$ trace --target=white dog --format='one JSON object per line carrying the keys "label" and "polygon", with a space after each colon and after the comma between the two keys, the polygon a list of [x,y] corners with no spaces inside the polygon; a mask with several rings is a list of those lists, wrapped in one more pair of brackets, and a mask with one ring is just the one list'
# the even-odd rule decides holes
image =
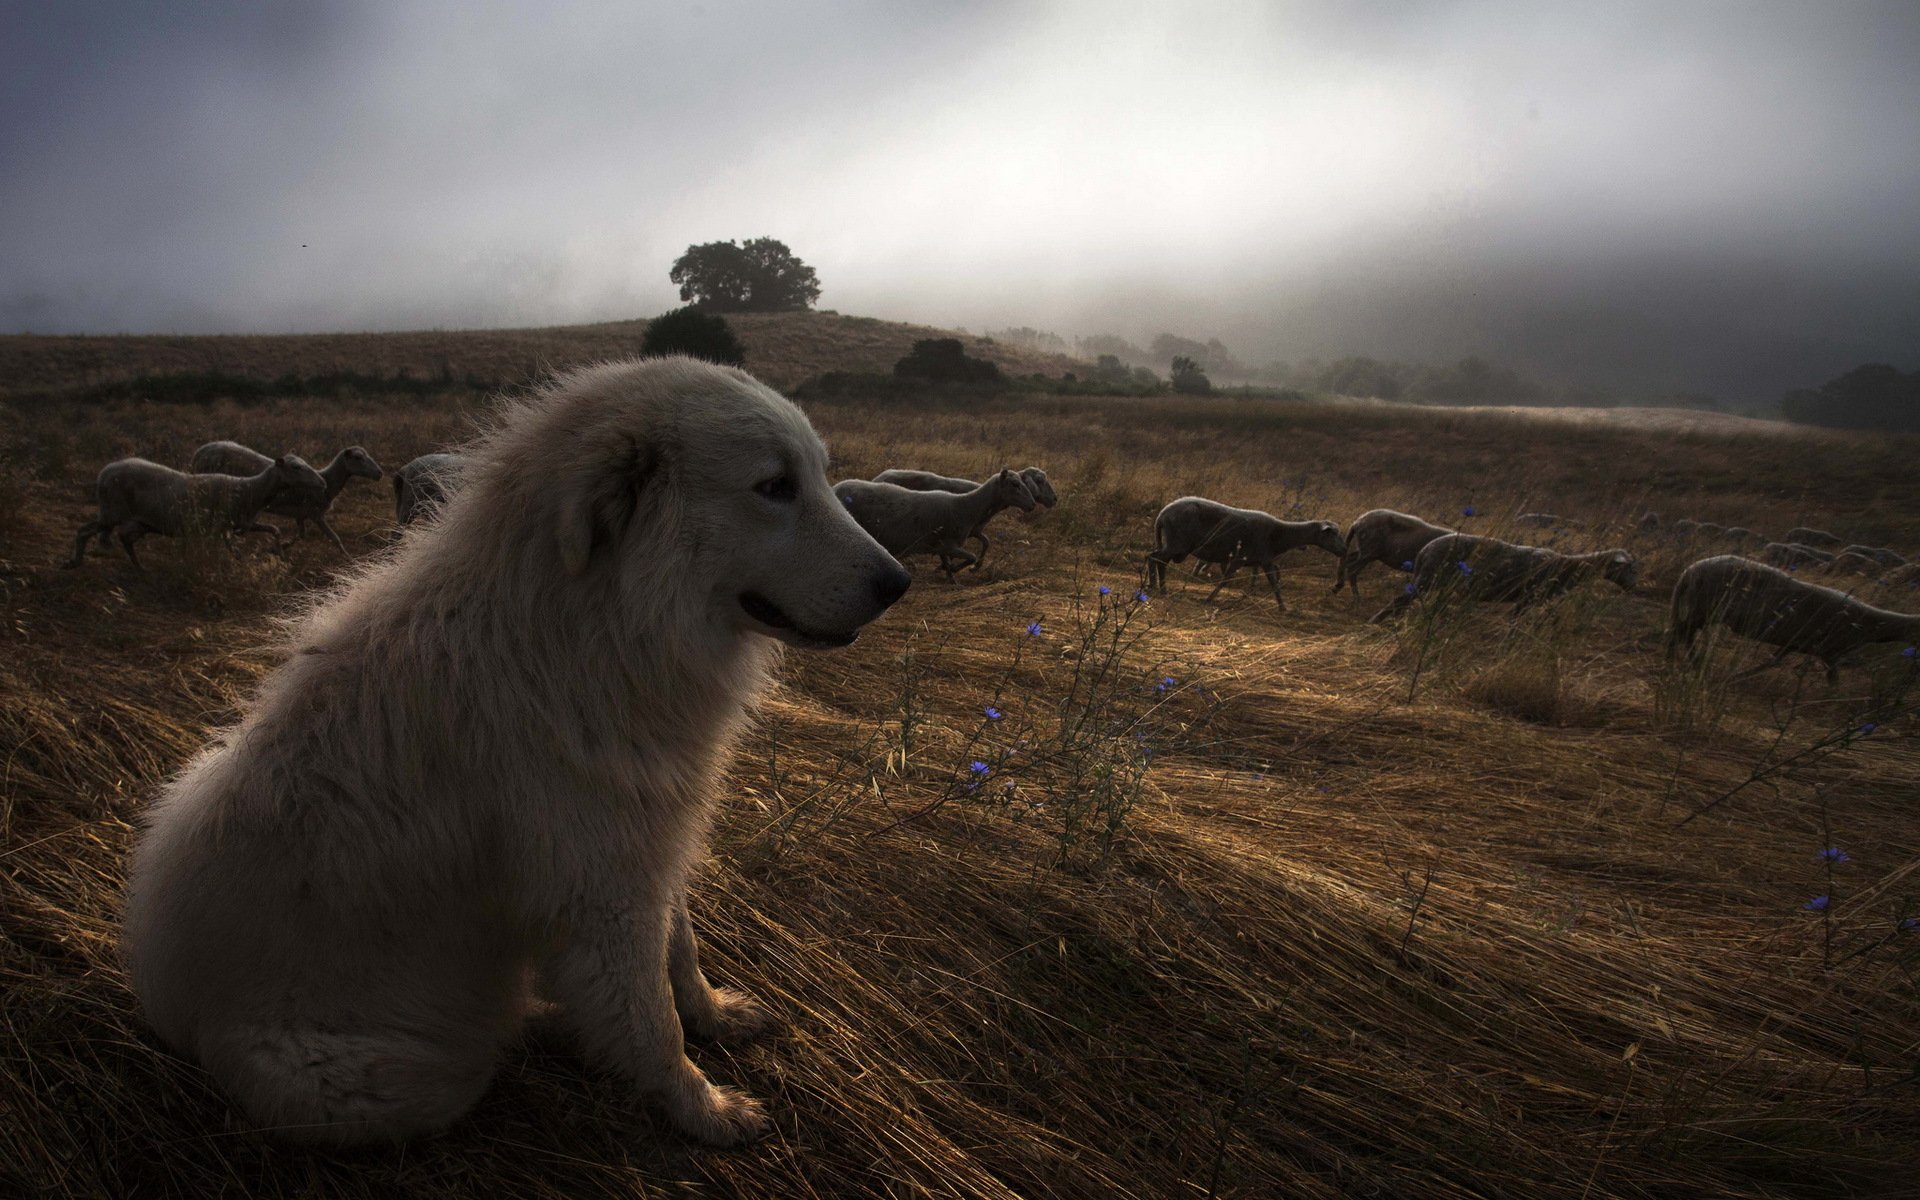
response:
{"label": "white dog", "polygon": [[763,1134],[768,1122],[757,1102],[711,1084],[685,1055],[682,1028],[716,1039],[755,1033],[764,1016],[748,996],[711,988],[701,973],[683,896],[689,868],[703,852],[719,780],[749,705],[772,677],[780,647],[842,647],[908,589],[908,573],[855,524],[827,486],[825,448],[798,408],[742,372],[677,358],[602,365],[570,373],[542,394],[510,406],[473,448],[461,488],[438,522],[413,528],[392,558],[364,569],[295,622],[290,652],[241,719],[164,790],[131,857],[124,948],[134,987],[160,1036],[204,1065],[255,1122],[296,1141],[395,1141],[445,1128],[476,1102],[535,996],[553,1002],[590,1057],[624,1072],[694,1138],[727,1145]]}

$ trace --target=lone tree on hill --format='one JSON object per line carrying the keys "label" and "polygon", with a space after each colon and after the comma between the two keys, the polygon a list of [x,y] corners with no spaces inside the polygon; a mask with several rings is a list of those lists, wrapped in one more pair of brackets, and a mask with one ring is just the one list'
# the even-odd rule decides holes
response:
{"label": "lone tree on hill", "polygon": [[821,290],[815,270],[797,258],[783,242],[764,236],[738,245],[733,240],[693,245],[672,265],[669,279],[680,287],[679,297],[699,308],[723,312],[806,311],[818,298]]}
{"label": "lone tree on hill", "polygon": [[744,366],[744,351],[725,319],[688,306],[672,310],[650,321],[645,332],[641,352],[646,356],[681,354],[721,365]]}

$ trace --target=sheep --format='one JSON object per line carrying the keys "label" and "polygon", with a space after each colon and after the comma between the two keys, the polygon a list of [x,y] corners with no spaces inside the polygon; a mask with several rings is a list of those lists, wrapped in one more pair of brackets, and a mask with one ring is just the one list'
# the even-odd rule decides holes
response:
{"label": "sheep", "polygon": [[1637,532],[1644,534],[1658,533],[1661,528],[1661,517],[1658,512],[1650,510],[1641,515],[1636,527]]}
{"label": "sheep", "polygon": [[[296,537],[305,537],[307,521],[313,520],[343,555],[347,553],[344,543],[325,518],[331,505],[352,477],[377,480],[383,477],[383,470],[363,447],[352,446],[342,450],[318,473],[324,482],[323,491],[284,494],[267,506],[266,512],[296,518]],[[272,462],[270,457],[233,441],[216,441],[200,446],[191,457],[190,472],[197,474],[253,475]]]}
{"label": "sheep", "polygon": [[1714,623],[1723,624],[1739,635],[1780,648],[1772,660],[1756,670],[1777,665],[1792,651],[1818,658],[1826,665],[1829,685],[1838,683],[1838,662],[1868,644],[1893,641],[1920,642],[1920,617],[1878,608],[1834,589],[1806,582],[1773,567],[1735,555],[1721,555],[1694,562],[1682,572],[1673,589],[1666,652],[1670,661],[1683,650],[1694,659],[1696,635]]}
{"label": "sheep", "polygon": [[1823,569],[1834,574],[1848,574],[1869,577],[1878,577],[1888,569],[1884,564],[1869,556],[1849,550],[1833,556],[1831,560],[1823,565]]}
{"label": "sheep", "polygon": [[1835,556],[1832,552],[1813,548],[1805,544],[1774,542],[1764,546],[1760,556],[1763,561],[1774,566],[1793,569],[1822,566],[1832,562]]}
{"label": "sheep", "polygon": [[1704,538],[1719,538],[1725,535],[1725,527],[1715,522],[1699,521],[1694,524],[1691,532],[1693,536]]}
{"label": "sheep", "polygon": [[1844,539],[1826,531],[1803,527],[1797,527],[1788,531],[1782,540],[1786,543],[1836,551],[1842,549],[1846,544]]}
{"label": "sheep", "polygon": [[1516,612],[1559,596],[1596,573],[1630,593],[1638,580],[1638,564],[1624,548],[1581,554],[1563,554],[1544,548],[1514,544],[1489,537],[1456,533],[1428,542],[1415,558],[1415,578],[1406,591],[1370,620],[1378,624],[1412,606],[1421,597],[1446,584],[1476,599],[1514,603]]}
{"label": "sheep", "polygon": [[[889,483],[917,491],[940,491],[962,495],[978,487],[978,482],[962,478],[945,476],[923,470],[892,468],[881,472],[873,478],[875,482]],[[1020,469],[1016,473],[1040,507],[1051,508],[1057,504],[1058,494],[1043,470],[1035,465]],[[973,529],[967,539],[980,542],[980,550],[970,570],[979,571],[991,543],[985,536],[984,527]]]}
{"label": "sheep", "polygon": [[1920,563],[1909,563],[1890,570],[1877,581],[1882,587],[1897,587],[1920,588]]}
{"label": "sheep", "polygon": [[395,496],[396,524],[404,527],[420,516],[446,502],[449,488],[455,483],[467,464],[465,456],[457,453],[430,453],[411,460],[392,474],[392,485]]}
{"label": "sheep", "polygon": [[1681,537],[1691,537],[1696,530],[1699,523],[1693,519],[1683,517],[1673,521],[1668,528],[1675,535]]}
{"label": "sheep", "polygon": [[1843,548],[1839,553],[1843,555],[1848,554],[1855,554],[1873,559],[1883,567],[1896,567],[1904,565],[1908,562],[1906,557],[1889,548],[1883,547],[1871,547],[1854,543]]}
{"label": "sheep", "polygon": [[1733,526],[1725,529],[1722,535],[1724,540],[1739,546],[1760,545],[1769,541],[1765,536],[1745,527]]}
{"label": "sheep", "polygon": [[116,534],[136,569],[144,570],[135,551],[135,543],[148,532],[174,536],[195,532],[266,532],[278,539],[278,528],[256,520],[260,511],[282,495],[323,490],[327,484],[303,459],[290,454],[271,461],[256,475],[243,477],[220,474],[186,474],[141,458],[126,458],[107,464],[98,474],[96,490],[100,516],[79,528],[68,569],[82,564],[87,540],[97,534],[104,548],[110,533]]}
{"label": "sheep", "polygon": [[1277,606],[1284,611],[1276,560],[1288,550],[1314,545],[1338,557],[1344,557],[1348,547],[1336,524],[1322,520],[1298,522],[1280,520],[1265,512],[1231,507],[1205,498],[1189,496],[1168,503],[1155,518],[1155,549],[1146,556],[1147,580],[1165,592],[1166,564],[1182,562],[1190,555],[1203,562],[1223,564],[1223,576],[1207,598],[1210,602],[1242,566],[1259,567],[1271,584]]}
{"label": "sheep", "polygon": [[1344,584],[1350,587],[1354,596],[1358,596],[1357,576],[1369,563],[1380,562],[1396,570],[1411,571],[1419,550],[1433,540],[1456,531],[1432,524],[1412,515],[1389,509],[1373,509],[1359,516],[1347,528],[1347,552],[1342,556],[1332,591],[1337,594]]}
{"label": "sheep", "polygon": [[1577,519],[1564,517],[1553,513],[1535,512],[1521,513],[1514,518],[1514,524],[1534,528],[1551,529],[1555,528],[1572,529],[1584,528],[1584,522]]}
{"label": "sheep", "polygon": [[963,543],[995,513],[1009,506],[1032,512],[1037,502],[1018,474],[1007,468],[963,495],[940,490],[918,491],[890,483],[851,479],[835,484],[834,491],[859,525],[899,560],[913,553],[936,553],[950,582],[956,582],[955,560],[977,563],[978,559]]}

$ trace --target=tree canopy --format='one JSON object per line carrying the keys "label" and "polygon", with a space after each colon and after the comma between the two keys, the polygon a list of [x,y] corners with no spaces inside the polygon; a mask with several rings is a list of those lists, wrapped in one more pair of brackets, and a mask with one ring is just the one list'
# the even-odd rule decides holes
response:
{"label": "tree canopy", "polygon": [[768,236],[736,244],[733,240],[693,245],[672,265],[669,279],[680,287],[679,297],[699,308],[723,312],[801,311],[811,308],[821,291],[816,272],[793,254],[785,244]]}

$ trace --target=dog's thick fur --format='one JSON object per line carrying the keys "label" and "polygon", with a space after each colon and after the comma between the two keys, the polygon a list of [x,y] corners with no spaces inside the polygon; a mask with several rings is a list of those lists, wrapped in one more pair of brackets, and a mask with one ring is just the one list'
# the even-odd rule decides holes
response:
{"label": "dog's thick fur", "polygon": [[842,646],[907,589],[907,573],[852,521],[826,485],[824,448],[800,410],[744,373],[676,358],[589,367],[510,407],[471,450],[463,485],[437,521],[412,529],[389,558],[363,569],[295,623],[289,659],[267,678],[245,716],[173,781],[154,805],[131,861],[124,947],[133,985],[160,1036],[204,1065],[255,1122],[293,1140],[339,1143],[398,1140],[446,1128],[481,1096],[499,1053],[536,999],[551,1001],[590,1058],[622,1071],[697,1139],[724,1145],[759,1135],[767,1121],[755,1101],[712,1085],[684,1053],[682,1027],[718,1039],[752,1033],[764,1019],[754,1001],[705,982],[684,903],[687,871],[704,850],[718,780],[748,708],[776,668],[779,645]]}

